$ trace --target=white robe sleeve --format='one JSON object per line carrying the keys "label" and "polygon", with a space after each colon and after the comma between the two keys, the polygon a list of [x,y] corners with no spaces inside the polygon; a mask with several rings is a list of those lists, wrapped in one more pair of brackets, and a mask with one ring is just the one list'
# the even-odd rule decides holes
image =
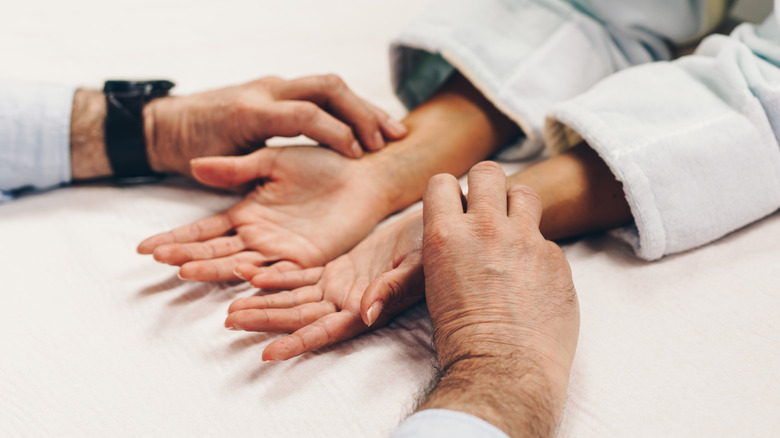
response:
{"label": "white robe sleeve", "polygon": [[703,245],[780,209],[780,64],[780,32],[777,9],[760,27],[744,24],[735,29],[731,36],[714,35],[705,39],[694,54],[672,62],[662,62],[635,67],[616,74],[604,80],[583,95],[555,107],[547,121],[546,132],[548,146],[557,152],[584,139],[596,150],[622,184],[636,224],[617,233],[633,246],[638,256],[650,260]]}
{"label": "white robe sleeve", "polygon": [[499,109],[519,125],[527,138],[523,147],[506,153],[504,158],[519,158],[535,153],[541,148],[544,118],[554,104],[577,96],[606,76],[632,65],[670,58],[670,45],[692,40],[721,22],[728,0],[441,0],[402,31],[391,48],[394,87],[400,99],[410,108],[417,106],[434,92],[456,68]]}

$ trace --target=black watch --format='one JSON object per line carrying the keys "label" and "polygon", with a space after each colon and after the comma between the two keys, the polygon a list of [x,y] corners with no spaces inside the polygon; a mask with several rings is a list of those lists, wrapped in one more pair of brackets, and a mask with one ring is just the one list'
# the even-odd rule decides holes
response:
{"label": "black watch", "polygon": [[152,170],[148,161],[144,129],[143,108],[145,103],[155,98],[166,96],[175,83],[166,80],[138,81],[109,80],[105,82],[103,90],[106,98],[107,110],[105,122],[105,139],[107,155],[116,181],[121,184],[141,183],[159,180],[162,176]]}

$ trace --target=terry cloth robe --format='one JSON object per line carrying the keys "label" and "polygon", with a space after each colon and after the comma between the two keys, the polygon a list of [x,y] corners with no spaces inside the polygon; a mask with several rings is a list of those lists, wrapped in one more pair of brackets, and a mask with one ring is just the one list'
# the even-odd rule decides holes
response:
{"label": "terry cloth robe", "polygon": [[477,0],[439,3],[402,32],[391,51],[397,94],[410,107],[429,96],[456,67],[498,108],[518,123],[527,138],[520,146],[506,150],[504,157],[516,158],[535,153],[543,142],[555,154],[584,140],[597,151],[623,185],[636,224],[615,232],[631,245],[639,257],[650,260],[703,245],[780,209],[780,149],[776,140],[780,127],[780,108],[777,97],[780,87],[780,32],[776,13],[760,26],[741,25],[729,36],[714,35],[705,39],[694,54],[669,63],[672,45],[689,43],[716,26],[726,12],[727,1],[645,1]]}

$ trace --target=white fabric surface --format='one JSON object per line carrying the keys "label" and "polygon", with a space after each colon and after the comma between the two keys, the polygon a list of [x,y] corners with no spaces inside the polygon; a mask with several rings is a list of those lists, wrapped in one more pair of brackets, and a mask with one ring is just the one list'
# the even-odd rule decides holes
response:
{"label": "white fabric surface", "polygon": [[[177,279],[173,269],[133,253],[136,244],[144,237],[199,218],[233,204],[235,197],[201,190],[177,180],[160,185],[119,189],[108,186],[74,187],[26,197],[0,207],[0,271],[3,275],[0,314],[0,435],[9,437],[160,436],[279,436],[292,437],[387,436],[410,409],[415,395],[431,374],[430,322],[420,306],[385,328],[340,345],[287,362],[262,365],[259,353],[276,335],[234,333],[221,327],[227,306],[233,298],[254,293],[245,285],[186,283]],[[628,249],[607,236],[595,236],[563,244],[572,267],[582,309],[581,337],[559,437],[712,436],[773,436],[780,430],[780,322],[776,316],[780,303],[777,267],[780,263],[780,215],[776,214],[700,249],[649,263],[638,261]],[[95,0],[49,1],[18,3],[0,13],[0,49],[3,78],[52,81],[97,86],[107,77],[167,77],[178,81],[177,92],[187,93],[273,74],[290,77],[323,72],[338,72],[360,93],[399,116],[403,111],[390,90],[386,47],[394,33],[430,2],[403,0],[393,2],[334,0],[179,2],[171,0],[106,3]]]}

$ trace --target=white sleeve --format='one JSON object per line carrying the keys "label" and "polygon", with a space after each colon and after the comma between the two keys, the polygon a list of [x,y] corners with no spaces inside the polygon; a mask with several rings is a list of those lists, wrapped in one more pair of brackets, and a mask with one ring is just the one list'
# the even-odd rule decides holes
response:
{"label": "white sleeve", "polygon": [[0,201],[11,199],[14,191],[26,188],[46,189],[71,181],[70,144],[70,129],[72,105],[75,88],[68,86],[19,82],[0,81]]}
{"label": "white sleeve", "polygon": [[583,92],[604,77],[632,65],[670,58],[670,45],[695,39],[721,21],[729,0],[482,0],[441,0],[406,27],[395,40],[391,49],[394,87],[399,98],[412,109],[431,95],[456,68],[499,109],[519,125],[528,139],[525,153],[515,151],[516,158],[541,149],[544,117],[555,103],[569,99]]}
{"label": "white sleeve", "polygon": [[622,184],[636,224],[620,231],[619,235],[633,246],[638,256],[650,260],[703,245],[780,209],[780,52],[780,29],[776,10],[760,27],[741,25],[730,36],[714,35],[705,39],[694,54],[672,62],[662,62],[635,67],[611,76],[581,96],[555,107],[547,121],[546,132],[548,146],[559,152],[584,138],[599,154]]}
{"label": "white sleeve", "polygon": [[390,438],[508,438],[507,434],[491,424],[477,417],[462,412],[442,409],[430,409],[417,412],[405,420],[402,424],[393,434]]}

